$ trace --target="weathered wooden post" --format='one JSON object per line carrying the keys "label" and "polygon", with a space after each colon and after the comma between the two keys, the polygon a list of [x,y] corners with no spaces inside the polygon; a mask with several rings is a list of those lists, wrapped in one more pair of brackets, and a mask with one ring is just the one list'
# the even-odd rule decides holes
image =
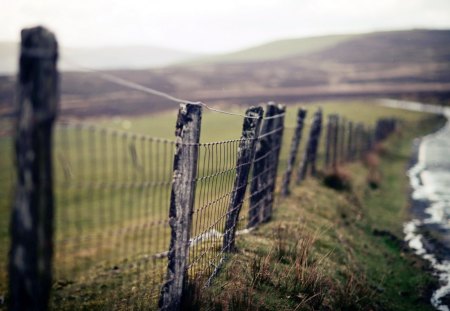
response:
{"label": "weathered wooden post", "polygon": [[338,163],[338,151],[339,131],[339,116],[337,115],[334,116],[333,129],[333,133],[332,148],[333,152],[332,165],[334,171],[336,171]]}
{"label": "weathered wooden post", "polygon": [[296,159],[299,145],[301,140],[304,125],[304,121],[307,113],[306,109],[300,108],[297,113],[297,120],[295,130],[292,139],[290,151],[287,163],[287,166],[282,185],[282,190],[281,192],[283,196],[288,196],[290,192],[289,187],[291,179],[293,169]]}
{"label": "weathered wooden post", "polygon": [[321,126],[321,121],[322,115],[320,107],[319,110],[314,114],[314,118],[311,127],[307,144],[302,161],[298,168],[296,182],[297,185],[301,183],[305,179],[309,165],[311,165],[311,170],[314,175],[315,173],[315,152],[317,152],[318,144],[318,136],[320,136]]}
{"label": "weathered wooden post", "polygon": [[274,121],[274,117],[276,110],[276,106],[270,102],[266,107],[265,119],[262,124],[262,130],[261,128],[259,139],[257,143],[255,158],[253,168],[253,178],[251,184],[251,194],[250,199],[248,228],[250,228],[259,224],[262,220],[262,211],[266,202],[265,198],[267,194],[269,184],[268,181],[268,170],[270,167],[270,158],[272,150],[271,138],[271,132],[273,129]]}
{"label": "weathered wooden post", "polygon": [[241,139],[238,151],[236,167],[236,175],[233,190],[228,209],[223,242],[223,248],[224,252],[232,252],[235,248],[235,234],[239,216],[243,203],[252,162],[254,158],[256,146],[257,138],[259,134],[263,113],[263,109],[260,107],[251,107],[246,112],[246,117],[244,121]]}
{"label": "weathered wooden post", "polygon": [[316,123],[314,129],[313,127],[314,132],[312,136],[311,149],[310,161],[311,169],[311,175],[313,176],[317,176],[317,167],[316,163],[317,159],[317,155],[320,139],[322,127],[322,111],[320,107],[316,112],[315,117],[315,121]]}
{"label": "weathered wooden post", "polygon": [[266,202],[264,206],[263,213],[263,221],[266,222],[270,220],[272,216],[273,206],[276,186],[278,166],[280,154],[282,146],[284,127],[285,111],[286,109],[284,105],[279,104],[275,106],[274,121],[273,125],[271,143],[271,154],[270,159],[268,165],[268,179],[269,183],[266,196]]}
{"label": "weathered wooden post", "polygon": [[360,123],[359,131],[358,144],[358,155],[360,160],[363,159],[364,155],[364,144],[365,128],[363,123]]}
{"label": "weathered wooden post", "polygon": [[372,148],[372,135],[373,131],[372,127],[369,126],[367,129],[367,137],[366,141],[367,139],[366,145],[367,145],[366,149],[366,153],[370,152]]}
{"label": "weathered wooden post", "polygon": [[347,122],[344,116],[341,121],[340,128],[339,150],[339,155],[340,163],[344,163],[345,161],[345,151],[346,133],[346,124]]}
{"label": "weathered wooden post", "polygon": [[331,164],[331,148],[332,142],[331,144],[332,138],[332,134],[333,122],[334,118],[333,115],[328,115],[327,131],[326,136],[325,158],[325,169],[329,169]]}
{"label": "weathered wooden post", "polygon": [[10,310],[47,310],[52,281],[53,234],[54,208],[52,166],[52,129],[57,113],[59,97],[59,79],[56,65],[58,56],[58,47],[54,34],[42,27],[36,27],[22,30],[21,35],[20,60],[17,92],[17,111],[18,115],[15,127],[15,149],[17,177],[15,193],[10,224],[11,244],[9,263],[9,276]]}
{"label": "weathered wooden post", "polygon": [[168,266],[166,283],[162,286],[159,304],[160,310],[179,310],[185,284],[187,276],[186,273],[189,255],[189,243],[195,195],[199,144],[201,124],[202,109],[200,105],[192,104],[181,104],[176,125],[176,149],[174,154],[172,187],[171,194],[169,216],[169,221],[171,229],[171,237],[168,255]]}
{"label": "weathered wooden post", "polygon": [[353,122],[351,121],[349,121],[347,130],[348,134],[347,150],[347,154],[346,157],[349,162],[353,160],[353,151],[354,153],[353,146],[353,139],[354,141],[353,134]]}

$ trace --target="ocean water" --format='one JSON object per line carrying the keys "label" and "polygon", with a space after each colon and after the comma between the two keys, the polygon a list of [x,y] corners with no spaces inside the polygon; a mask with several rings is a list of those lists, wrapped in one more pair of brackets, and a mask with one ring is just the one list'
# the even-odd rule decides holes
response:
{"label": "ocean water", "polygon": [[[431,303],[437,310],[450,311],[450,186],[450,121],[447,121],[446,125],[436,132],[421,138],[417,141],[417,161],[408,171],[412,190],[411,195],[411,203],[415,211],[413,219],[404,224],[405,241],[415,253],[429,261],[439,279],[439,288],[432,294]],[[393,108],[424,111],[443,114],[450,120],[450,113],[450,109],[439,106],[425,105],[418,103],[404,102],[385,100],[382,104]],[[433,235],[433,239],[428,238]]]}

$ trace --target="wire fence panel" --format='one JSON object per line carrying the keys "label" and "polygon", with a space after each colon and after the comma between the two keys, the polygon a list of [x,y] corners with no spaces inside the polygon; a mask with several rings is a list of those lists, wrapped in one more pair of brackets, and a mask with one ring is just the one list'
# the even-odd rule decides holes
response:
{"label": "wire fence panel", "polygon": [[167,251],[170,234],[168,222],[168,209],[172,176],[172,163],[174,148],[174,143],[170,141],[132,134],[79,123],[58,122],[54,137],[54,162],[56,214],[55,223],[55,285],[53,299],[54,305],[64,309],[80,308],[84,304],[88,307],[113,307],[117,309],[126,309],[130,307],[156,307],[157,298],[165,275]]}
{"label": "wire fence panel", "polygon": [[[169,247],[172,233],[169,223],[169,211],[172,187],[175,179],[173,166],[177,144],[173,141],[111,129],[83,122],[61,120],[56,123],[53,139],[54,187],[55,197],[55,231],[54,278],[51,302],[51,307],[65,310],[84,309],[156,309],[163,285],[168,281],[167,274]],[[244,234],[271,218],[277,183],[285,172],[295,126],[284,126],[284,108],[274,104],[268,106],[260,131],[256,131],[252,137],[205,143],[179,144],[179,148],[189,148],[193,146],[199,150],[193,165],[195,173],[189,182],[195,184],[192,220],[187,246],[188,251],[186,271],[189,280],[200,279],[207,286],[219,270],[228,252],[224,238],[227,228],[237,228],[236,235]],[[230,205],[237,190],[245,186],[247,190],[236,218],[232,225],[226,223],[230,213]],[[293,167],[300,167],[308,149],[308,139],[302,139]],[[317,133],[315,148],[325,149],[326,130]],[[236,187],[238,170],[245,165],[250,172]],[[250,159],[238,161],[243,148],[253,148]],[[306,119],[305,138],[312,135],[314,127],[311,121]],[[341,147],[342,154],[349,148],[346,137]],[[326,164],[323,150],[318,157],[322,165]],[[357,138],[361,149],[364,141],[361,132]],[[12,140],[0,138],[0,144],[10,144]],[[390,130],[395,127],[390,120],[385,122]],[[2,174],[1,178],[13,179],[12,175]],[[7,253],[5,244],[1,254]],[[343,140],[344,129],[339,131]]]}
{"label": "wire fence panel", "polygon": [[234,184],[236,173],[236,167],[238,148],[240,143],[240,139],[218,142],[199,144],[199,156],[196,193],[196,201],[194,206],[193,223],[190,244],[190,253],[188,270],[190,276],[201,277],[207,277],[211,276],[218,266],[222,259],[223,253],[223,237],[228,208],[234,189]]}

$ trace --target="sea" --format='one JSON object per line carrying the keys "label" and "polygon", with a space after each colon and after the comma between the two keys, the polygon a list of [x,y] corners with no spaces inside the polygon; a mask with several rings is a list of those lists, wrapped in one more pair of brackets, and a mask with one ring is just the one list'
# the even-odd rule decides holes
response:
{"label": "sea", "polygon": [[417,138],[414,143],[413,150],[414,156],[410,167],[407,173],[410,179],[411,189],[411,195],[412,219],[404,224],[405,241],[414,252],[429,262],[435,274],[439,280],[439,287],[432,293],[431,303],[437,310],[450,311],[450,120],[450,108],[413,102],[390,100],[385,99],[381,104],[392,108],[428,112],[447,116],[447,123],[439,130],[424,137]]}

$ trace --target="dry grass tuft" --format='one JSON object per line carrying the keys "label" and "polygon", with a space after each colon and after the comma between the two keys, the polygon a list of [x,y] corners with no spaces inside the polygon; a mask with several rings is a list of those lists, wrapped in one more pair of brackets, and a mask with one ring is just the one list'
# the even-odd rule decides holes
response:
{"label": "dry grass tuft", "polygon": [[218,283],[222,285],[207,289],[202,289],[202,280],[194,280],[189,286],[189,293],[185,298],[183,305],[184,310],[274,310],[278,309],[301,310],[363,310],[370,305],[371,292],[367,291],[363,281],[356,281],[352,275],[344,276],[344,282],[334,280],[324,272],[324,261],[328,260],[331,253],[318,256],[315,251],[315,246],[318,236],[310,233],[304,229],[297,229],[287,226],[278,226],[273,229],[272,233],[270,250],[266,253],[255,252],[232,257]]}

